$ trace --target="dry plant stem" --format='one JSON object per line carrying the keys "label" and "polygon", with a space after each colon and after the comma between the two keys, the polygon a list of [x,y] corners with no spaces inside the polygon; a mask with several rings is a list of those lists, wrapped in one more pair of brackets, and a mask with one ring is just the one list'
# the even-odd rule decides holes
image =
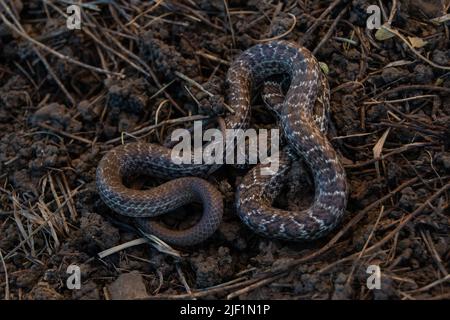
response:
{"label": "dry plant stem", "polygon": [[156,3],[149,8],[142,12],[132,19],[125,25],[128,26],[134,23],[135,23],[136,20],[142,16],[146,15],[153,11],[158,7],[160,6],[160,4],[165,0],[157,0]]}
{"label": "dry plant stem", "polygon": [[[68,91],[53,71],[46,59],[39,51],[35,46],[33,46],[33,50],[40,59],[44,65],[47,70],[66,96],[73,106],[76,104],[75,100]],[[13,13],[11,12],[9,7],[7,7],[2,1],[2,4],[5,8],[7,12],[13,20],[17,27],[21,32],[26,33],[25,29],[24,29],[20,23],[15,17]],[[31,82],[34,84],[34,81]]]}
{"label": "dry plant stem", "polygon": [[62,83],[52,69],[46,59],[39,51],[37,48],[34,48],[34,51],[36,54],[40,59],[49,73],[66,96],[67,98],[70,102],[72,106],[73,106],[77,105],[75,100]]}
{"label": "dry plant stem", "polygon": [[[122,78],[124,77],[124,74],[115,72],[113,72],[89,65],[72,58],[68,56],[64,55],[34,39],[24,32],[21,31],[10,22],[6,18],[1,12],[0,17],[5,25],[14,32],[22,37],[40,48],[54,55],[60,59],[65,61],[79,66],[90,70],[95,72],[112,75]],[[0,0],[0,3],[4,4],[3,0]]]}
{"label": "dry plant stem", "polygon": [[102,259],[110,255],[123,250],[127,248],[146,243],[148,243],[148,241],[144,238],[137,238],[139,239],[132,240],[128,242],[124,243],[108,249],[98,253],[98,258]]}
{"label": "dry plant stem", "polygon": [[442,260],[435,248],[433,241],[430,234],[428,229],[425,232],[421,229],[421,234],[424,241],[433,259],[441,272],[444,276],[448,276],[448,272],[445,267],[442,263]]}
{"label": "dry plant stem", "polygon": [[257,40],[259,39],[252,39],[256,42],[261,42],[259,43],[265,42],[274,41],[272,40],[280,39],[284,37],[293,31],[295,27],[297,22],[297,18],[293,14],[289,13],[288,14],[293,20],[293,22],[291,26],[287,31],[280,35],[275,36],[270,38],[263,39]]}
{"label": "dry plant stem", "polygon": [[375,158],[368,160],[364,162],[348,165],[344,165],[345,168],[353,168],[351,169],[363,167],[377,162],[381,160],[384,160],[388,158],[393,155],[398,154],[411,149],[416,148],[434,145],[432,143],[424,142],[419,142],[417,143],[413,143],[401,146],[401,147],[390,152]]}
{"label": "dry plant stem", "polygon": [[353,263],[352,268],[348,277],[346,283],[349,284],[352,278],[354,272],[359,262],[371,240],[375,231],[376,230],[384,212],[384,206],[381,206],[381,209],[377,219],[362,249],[357,257]]}
{"label": "dry plant stem", "polygon": [[318,51],[328,40],[331,36],[335,29],[338,23],[346,12],[348,8],[344,8],[334,20],[332,24],[325,35],[313,51],[313,55],[316,55]]}
{"label": "dry plant stem", "polygon": [[417,56],[424,61],[434,67],[437,68],[445,70],[450,70],[450,66],[443,66],[435,63],[424,56],[412,46],[408,40],[396,30],[393,29],[385,25],[381,27],[384,28],[389,32],[395,35],[406,44],[411,51]]}
{"label": "dry plant stem", "polygon": [[117,51],[110,47],[102,41],[96,36],[86,28],[82,30],[97,43],[107,51],[108,51],[117,56],[121,59],[126,62],[135,69],[140,72],[147,76],[150,76],[150,74],[137,65],[126,57],[121,53]]}
{"label": "dry plant stem", "polygon": [[410,291],[408,291],[409,294],[414,293],[423,292],[428,290],[442,283],[446,282],[450,282],[450,276],[448,273],[446,276],[431,283],[423,287]]}
{"label": "dry plant stem", "polygon": [[45,219],[44,222],[35,229],[30,233],[29,233],[27,238],[24,239],[5,256],[4,259],[6,260],[8,259],[27,242],[29,241],[31,237],[40,231],[47,226],[47,224],[57,217],[59,217],[57,214],[69,203],[69,199],[73,198],[78,192],[78,190],[83,186],[81,185],[74,189],[67,200],[64,201],[61,205],[62,206],[58,206],[56,210],[51,213],[53,214],[47,218],[49,219]]}
{"label": "dry plant stem", "polygon": [[233,27],[229,10],[228,4],[228,0],[223,0],[224,7],[227,17],[231,34],[233,46],[234,48],[236,45],[236,43],[234,31]]}
{"label": "dry plant stem", "polygon": [[436,95],[418,95],[420,96],[415,96],[406,98],[390,100],[378,101],[368,101],[363,103],[366,105],[372,105],[390,103],[396,103],[414,100],[418,99],[429,98],[433,98],[438,96]]}
{"label": "dry plant stem", "polygon": [[3,256],[1,249],[0,250],[0,259],[2,263],[3,271],[4,269],[5,279],[5,300],[9,300],[10,299],[9,284],[8,272],[7,269],[4,257]]}
{"label": "dry plant stem", "polygon": [[393,0],[392,6],[389,17],[387,23],[390,26],[391,25],[393,20],[395,16],[395,14],[397,10],[397,0]]}
{"label": "dry plant stem", "polygon": [[246,294],[254,290],[255,289],[270,283],[284,276],[284,274],[278,274],[274,276],[269,278],[266,278],[262,280],[243,288],[236,291],[227,295],[226,299],[230,300],[236,297],[238,297],[244,294]]}
{"label": "dry plant stem", "polygon": [[[170,101],[175,108],[183,115],[187,114],[185,110],[180,107],[172,97],[168,94],[160,83],[153,71],[142,59],[126,48],[114,37],[110,37],[109,35],[105,35],[105,37],[111,40],[119,49],[138,62],[143,68],[138,65],[129,59],[123,54],[114,49],[107,45],[91,32],[87,29],[83,29],[87,35],[91,37],[95,41],[106,50],[117,56],[138,71],[142,73],[146,76],[151,78],[164,94]],[[90,21],[92,25],[96,26],[103,30],[96,21],[92,21],[86,14],[86,19]]]}
{"label": "dry plant stem", "polygon": [[[176,269],[181,282],[183,285],[185,289],[188,294],[192,295],[192,291],[187,282],[183,272],[180,267],[179,263],[175,263]],[[195,297],[192,298],[195,299]]]}
{"label": "dry plant stem", "polygon": [[398,92],[398,91],[411,90],[429,90],[440,91],[444,94],[450,95],[450,88],[436,86],[430,85],[402,85],[392,89],[384,91],[378,96],[381,96],[386,95]]}
{"label": "dry plant stem", "polygon": [[298,40],[299,44],[304,44],[314,32],[319,25],[328,14],[343,0],[335,0],[334,2],[329,5],[315,21],[311,26],[305,33],[303,37]]}
{"label": "dry plant stem", "polygon": [[64,131],[60,130],[49,125],[45,123],[37,123],[37,126],[41,127],[41,128],[49,130],[54,132],[60,135],[79,141],[88,145],[93,145],[93,141],[80,137]]}
{"label": "dry plant stem", "polygon": [[242,287],[247,286],[256,282],[261,279],[251,279],[236,283],[235,284],[233,280],[229,285],[223,286],[217,286],[209,288],[202,290],[195,291],[190,294],[168,295],[163,294],[150,297],[146,299],[157,300],[165,300],[186,299],[199,298],[214,294],[216,294],[224,292]]}
{"label": "dry plant stem", "polygon": [[[209,116],[201,115],[196,115],[194,116],[190,116],[173,119],[164,120],[157,124],[148,126],[132,132],[128,135],[135,136],[147,133],[155,129],[165,125],[171,124],[175,124],[192,121],[203,120],[211,118]],[[118,137],[105,142],[105,144],[113,144],[121,141],[123,137]],[[125,136],[124,139],[129,137]]]}
{"label": "dry plant stem", "polygon": [[[200,84],[194,80],[183,74],[177,71],[175,71],[175,75],[176,75],[202,91],[203,92],[207,94],[211,97],[214,96],[213,94],[208,91]],[[229,112],[234,114],[235,112],[230,106],[225,103],[224,104],[225,107]],[[196,101],[198,105],[198,102],[192,94],[190,94],[193,99],[196,100]]]}
{"label": "dry plant stem", "polygon": [[[428,205],[443,193],[447,191],[450,187],[450,182],[436,192],[420,206],[414,211],[405,218],[403,220],[396,228],[375,244],[370,247],[366,249],[366,254],[372,254],[375,250],[379,248],[392,238],[410,221],[416,216],[422,212]],[[349,256],[327,266],[319,271],[321,273],[325,272],[333,267],[338,264],[351,260],[357,256],[358,256],[359,252],[357,252]]]}

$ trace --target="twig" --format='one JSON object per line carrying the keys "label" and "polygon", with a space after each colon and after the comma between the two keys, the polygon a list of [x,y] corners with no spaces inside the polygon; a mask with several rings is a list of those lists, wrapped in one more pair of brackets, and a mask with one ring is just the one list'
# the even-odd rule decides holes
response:
{"label": "twig", "polygon": [[395,14],[397,10],[397,0],[393,0],[392,6],[388,20],[386,23],[390,26],[391,25],[393,20],[395,16]]}
{"label": "twig", "polygon": [[[177,71],[175,71],[175,75],[176,75],[187,82],[201,90],[203,92],[207,94],[208,94],[209,97],[213,97],[214,95],[205,89],[204,87],[194,80],[183,74]],[[232,108],[225,103],[224,102],[224,106],[228,109],[229,112],[234,114],[235,112]]]}
{"label": "twig", "polygon": [[[129,134],[132,135],[136,136],[140,134],[144,134],[155,129],[160,127],[164,125],[171,124],[183,123],[184,122],[202,120],[208,119],[211,117],[204,115],[196,115],[194,116],[190,116],[173,119],[164,120],[157,124],[148,126],[132,132],[132,133]],[[118,137],[107,141],[105,144],[113,144],[118,142],[122,140],[122,137]]]}
{"label": "twig", "polygon": [[348,284],[350,284],[351,279],[356,268],[356,267],[364,253],[372,238],[374,233],[377,228],[380,221],[383,215],[384,211],[384,206],[381,206],[381,209],[377,219],[374,225],[371,230],[369,235],[364,245],[356,259],[353,263],[353,265],[349,275],[346,282]]}
{"label": "twig", "polygon": [[[0,11],[0,17],[5,25],[13,31],[30,42],[48,52],[65,61],[96,72],[101,73],[117,76],[124,79],[125,75],[121,73],[114,72],[102,69],[79,61],[68,56],[64,55],[53,49],[32,38],[26,33],[21,31],[16,27],[9,21],[8,21],[4,15]],[[3,0],[0,0],[0,3],[6,7]]]}
{"label": "twig", "polygon": [[57,75],[56,75],[44,56],[39,52],[39,49],[35,48],[34,47],[34,51],[36,54],[40,59],[49,73],[63,92],[66,96],[72,105],[72,106],[76,106],[76,101],[68,91],[63,84],[59,79]]}
{"label": "twig", "polygon": [[432,143],[424,142],[419,142],[417,143],[413,143],[405,145],[403,145],[399,148],[395,149],[392,151],[383,155],[378,156],[380,157],[375,157],[372,159],[359,163],[354,164],[344,165],[345,168],[358,168],[363,167],[388,158],[393,155],[398,154],[411,149],[421,147],[428,146],[432,145]]}
{"label": "twig", "polygon": [[308,30],[307,30],[302,38],[300,38],[298,42],[303,45],[309,38],[313,33],[325,17],[326,16],[343,0],[336,0],[330,4],[314,22]]}
{"label": "twig", "polygon": [[27,238],[24,239],[6,255],[4,259],[6,260],[8,259],[18,250],[26,243],[30,240],[29,239],[45,227],[47,226],[48,222],[52,221],[55,217],[58,217],[57,214],[61,210],[63,209],[65,205],[69,202],[69,199],[74,197],[82,186],[82,184],[75,189],[73,191],[70,195],[70,198],[66,200],[59,206],[58,207],[48,219],[44,220],[44,222],[30,233],[29,233]]}
{"label": "twig", "polygon": [[234,298],[252,291],[255,289],[270,283],[284,276],[284,274],[278,274],[272,277],[268,278],[267,278],[243,288],[232,293],[227,296],[228,301],[229,300]]}
{"label": "twig", "polygon": [[236,42],[235,38],[234,29],[232,23],[230,14],[227,0],[223,0],[224,7],[226,12],[227,18],[229,25],[232,38],[232,42],[234,47],[236,46]]}
{"label": "twig", "polygon": [[89,145],[93,145],[93,141],[80,137],[64,131],[58,129],[53,127],[52,126],[42,122],[35,124],[40,127],[54,132],[58,134],[84,143]]}
{"label": "twig", "polygon": [[[405,218],[403,220],[396,228],[375,244],[370,247],[366,250],[366,254],[372,254],[375,250],[379,248],[392,238],[402,229],[406,226],[406,224],[423,211],[429,204],[429,203],[433,201],[443,193],[447,191],[450,187],[450,183],[440,189],[436,192],[428,199],[414,211]],[[359,254],[359,252],[357,252],[326,266],[319,271],[320,274],[340,263],[351,260]]]}
{"label": "twig", "polygon": [[423,287],[410,291],[408,291],[409,294],[414,293],[426,291],[440,284],[445,282],[450,281],[450,274],[449,274],[444,277],[433,282]]}
{"label": "twig", "polygon": [[[185,289],[188,294],[192,295],[192,291],[186,280],[184,275],[182,271],[180,265],[179,267],[179,263],[175,263],[176,269],[179,276],[180,280],[183,285]],[[193,297],[194,300],[197,298]]]}
{"label": "twig", "polygon": [[312,53],[313,53],[314,56],[318,51],[328,40],[331,36],[338,23],[341,19],[347,10],[347,7],[345,7],[334,20],[332,24],[325,35],[321,40],[317,46],[315,48]]}
{"label": "twig", "polygon": [[437,96],[438,95],[420,95],[416,96],[399,99],[390,100],[378,101],[367,101],[362,104],[368,105],[372,105],[390,103],[396,103],[414,100],[426,98],[433,98]]}
{"label": "twig", "polygon": [[260,280],[260,277],[255,279],[251,279],[236,283],[230,283],[229,285],[221,286],[216,286],[209,288],[192,292],[192,294],[165,295],[164,294],[152,296],[145,299],[150,300],[171,300],[199,298],[218,293],[226,291],[231,290],[245,286],[247,286]]}
{"label": "twig", "polygon": [[147,239],[143,238],[138,238],[119,245],[113,247],[105,250],[98,253],[99,258],[102,259],[110,255],[123,250],[130,247],[136,246],[141,244],[148,243]]}
{"label": "twig", "polygon": [[380,27],[385,29],[389,32],[395,35],[406,44],[411,51],[421,59],[432,66],[436,68],[442,69],[445,70],[450,70],[450,66],[443,66],[435,63],[424,56],[412,46],[408,40],[396,30],[391,28],[386,25],[384,25]]}
{"label": "twig", "polygon": [[2,262],[4,272],[5,276],[5,300],[9,300],[10,298],[9,286],[9,282],[8,273],[6,265],[4,258],[2,254],[2,250],[0,248],[0,259]]}
{"label": "twig", "polygon": [[263,42],[267,42],[283,38],[284,37],[293,31],[297,23],[297,19],[296,16],[290,13],[287,14],[293,19],[293,22],[290,28],[285,32],[280,35],[275,36],[273,37],[262,39],[253,39],[254,41],[262,43]]}

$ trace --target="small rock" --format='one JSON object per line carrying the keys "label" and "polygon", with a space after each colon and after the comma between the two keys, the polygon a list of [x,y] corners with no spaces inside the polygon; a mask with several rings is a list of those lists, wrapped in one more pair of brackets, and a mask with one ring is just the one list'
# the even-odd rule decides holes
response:
{"label": "small rock", "polygon": [[122,274],[111,284],[107,287],[110,294],[111,300],[127,300],[144,298],[148,296],[142,275],[137,272],[133,271],[133,272]]}
{"label": "small rock", "polygon": [[100,294],[96,284],[94,282],[90,281],[84,285],[84,282],[81,286],[80,290],[72,290],[72,299],[79,300],[99,300],[100,298]]}
{"label": "small rock", "polygon": [[98,115],[98,110],[96,110],[95,106],[88,101],[86,100],[82,100],[77,106],[77,110],[80,114],[83,119],[87,121],[91,121],[95,119]]}
{"label": "small rock", "polygon": [[31,123],[34,125],[38,124],[38,123],[50,121],[52,126],[56,127],[55,128],[63,130],[69,124],[70,120],[69,110],[64,105],[56,103],[51,103],[42,107],[35,112],[31,118]]}
{"label": "small rock", "polygon": [[62,300],[63,296],[60,294],[46,282],[39,282],[32,290],[29,294],[28,299],[37,300]]}
{"label": "small rock", "polygon": [[382,74],[382,78],[385,83],[390,83],[401,78],[405,77],[409,75],[409,72],[406,70],[398,68],[392,67],[387,68],[383,69]]}
{"label": "small rock", "polygon": [[414,69],[415,80],[419,83],[423,83],[422,84],[431,82],[434,76],[432,69],[428,66],[423,64],[418,64]]}
{"label": "small rock", "polygon": [[448,65],[448,62],[450,58],[446,52],[444,51],[438,50],[434,50],[432,56],[432,60],[436,63],[444,66]]}
{"label": "small rock", "polygon": [[200,256],[192,258],[191,261],[192,266],[195,271],[196,275],[196,288],[202,288],[209,287],[220,283],[221,279],[220,275],[220,271],[217,259],[211,256],[198,255]]}
{"label": "small rock", "polygon": [[436,154],[435,159],[436,159],[436,163],[442,166],[446,171],[450,172],[450,153],[446,153],[443,152]]}

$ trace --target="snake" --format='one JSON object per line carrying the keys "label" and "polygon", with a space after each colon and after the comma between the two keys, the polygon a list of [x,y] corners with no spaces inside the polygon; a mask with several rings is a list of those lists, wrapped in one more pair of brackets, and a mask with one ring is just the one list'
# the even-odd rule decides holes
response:
{"label": "snake", "polygon": [[[226,75],[227,97],[228,104],[234,112],[225,115],[224,122],[226,129],[244,129],[248,127],[251,113],[251,100],[258,88],[263,87],[263,101],[275,113],[287,146],[272,154],[273,161],[278,161],[278,170],[270,174],[262,174],[262,169],[268,166],[267,162],[257,164],[242,178],[235,193],[235,211],[242,221],[255,232],[267,237],[293,241],[310,241],[324,236],[336,227],[342,219],[347,205],[348,188],[344,169],[336,152],[327,138],[326,131],[329,115],[329,88],[327,79],[315,57],[308,49],[293,42],[277,40],[269,42],[257,44],[242,52],[231,64]],[[184,246],[195,245],[209,238],[220,226],[223,213],[223,195],[206,179],[221,166],[202,163],[175,163],[172,158],[171,149],[158,144],[139,141],[117,146],[107,152],[99,162],[96,173],[96,183],[101,199],[115,212],[137,219],[143,231],[153,235],[170,244]],[[311,205],[307,209],[292,211],[273,207],[273,202],[281,191],[293,161],[303,158],[313,174],[315,194]],[[203,212],[199,222],[186,229],[171,229],[154,218],[192,202],[202,203]],[[169,180],[159,186],[144,190],[135,190],[124,185],[124,178],[132,175],[142,175]],[[286,94],[278,82],[269,80],[281,75],[290,79]]]}

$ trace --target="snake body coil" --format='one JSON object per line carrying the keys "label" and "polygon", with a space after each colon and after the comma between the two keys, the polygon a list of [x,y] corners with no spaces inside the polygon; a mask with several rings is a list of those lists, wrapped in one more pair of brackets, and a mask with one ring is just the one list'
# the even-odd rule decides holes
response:
{"label": "snake body coil", "polygon": [[[257,45],[243,52],[231,65],[227,75],[228,93],[228,102],[235,112],[225,118],[226,129],[246,128],[250,117],[250,99],[255,88],[271,75],[289,75],[290,85],[285,97],[275,91],[266,93],[265,99],[277,114],[291,153],[304,158],[310,167],[314,177],[315,187],[315,198],[310,208],[296,212],[272,208],[272,203],[281,188],[292,158],[282,150],[278,155],[280,169],[272,175],[261,175],[262,164],[256,166],[245,176],[236,193],[236,205],[239,216],[250,228],[266,236],[292,240],[312,240],[324,235],[337,225],[345,210],[347,198],[347,187],[345,173],[334,150],[325,135],[329,96],[328,84],[316,60],[307,49],[286,41],[275,41],[270,43]],[[220,223],[223,209],[221,195],[211,184],[199,178],[185,176],[204,176],[211,171],[211,165],[201,164],[174,164],[170,157],[170,150],[159,145],[144,143],[131,143],[113,149],[104,156],[97,169],[97,185],[101,197],[110,208],[117,212],[128,216],[140,218],[159,215],[193,201],[203,202],[203,215],[200,221],[190,229],[178,231],[170,230],[155,221],[140,220],[145,230],[172,244],[181,245],[191,245],[203,241],[215,231]],[[130,174],[145,174],[170,179],[178,178],[150,190],[132,190],[123,185],[122,178]]]}

